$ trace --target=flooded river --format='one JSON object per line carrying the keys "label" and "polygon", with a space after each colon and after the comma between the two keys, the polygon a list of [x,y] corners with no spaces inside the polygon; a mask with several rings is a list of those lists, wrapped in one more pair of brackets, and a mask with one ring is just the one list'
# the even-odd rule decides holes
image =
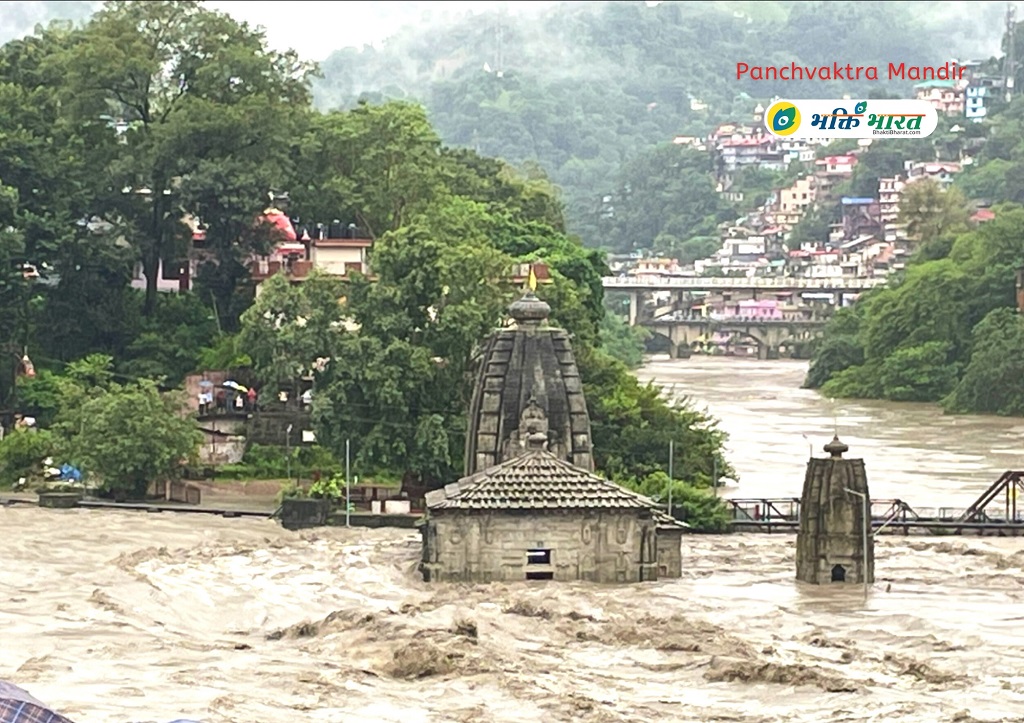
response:
{"label": "flooded river", "polygon": [[799,497],[808,455],[826,456],[822,449],[836,431],[851,450],[844,456],[864,458],[872,497],[879,499],[899,498],[918,508],[965,508],[1007,469],[1021,469],[1024,464],[1024,418],[944,415],[936,405],[840,400],[832,402],[815,391],[799,389],[807,370],[807,361],[759,361],[713,357],[696,357],[686,360],[655,359],[640,371],[640,378],[657,382],[671,395],[690,398],[696,408],[708,410],[730,436],[727,453],[740,478],[738,487],[725,489],[726,495],[742,497]]}
{"label": "flooded river", "polygon": [[[1024,539],[885,537],[876,541],[876,584],[867,597],[857,586],[814,587],[795,583],[793,536],[698,536],[683,538],[684,578],[625,586],[529,582],[489,585],[426,585],[415,572],[420,544],[411,531],[326,528],[294,534],[264,520],[165,514],[0,507],[4,544],[0,569],[0,678],[16,682],[78,723],[165,723],[178,717],[213,723],[619,722],[844,723],[862,722],[963,723],[1024,721]],[[817,449],[832,436],[829,403],[798,389],[804,364],[696,359],[650,364],[643,372],[686,392],[722,419],[744,495],[798,495],[809,437]],[[942,417],[932,408],[868,403],[842,405],[838,433],[867,463],[874,496],[969,498],[1003,469],[1016,466],[1020,421]]]}

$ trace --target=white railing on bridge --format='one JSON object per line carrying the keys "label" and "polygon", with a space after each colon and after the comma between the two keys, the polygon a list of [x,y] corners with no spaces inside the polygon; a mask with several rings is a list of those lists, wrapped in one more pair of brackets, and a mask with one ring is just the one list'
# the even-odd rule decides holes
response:
{"label": "white railing on bridge", "polygon": [[683,325],[706,325],[710,324],[721,327],[730,326],[755,326],[759,325],[794,326],[823,326],[827,323],[827,319],[821,318],[806,318],[802,317],[784,318],[727,316],[721,315],[674,317],[670,314],[641,321],[641,325],[670,325],[674,324]]}
{"label": "white railing on bridge", "polygon": [[840,278],[823,279],[778,277],[684,277],[643,275],[635,276],[603,277],[604,288],[637,288],[664,289],[681,288],[699,290],[708,290],[717,288],[738,289],[752,289],[771,288],[783,290],[821,289],[826,290],[865,290],[882,285],[886,281],[885,277],[844,279]]}

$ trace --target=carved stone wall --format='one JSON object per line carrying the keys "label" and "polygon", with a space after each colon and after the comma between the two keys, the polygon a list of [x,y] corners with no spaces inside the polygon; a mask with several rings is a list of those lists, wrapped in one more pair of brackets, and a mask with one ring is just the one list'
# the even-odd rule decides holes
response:
{"label": "carved stone wall", "polygon": [[683,529],[667,529],[658,529],[656,542],[658,573],[658,578],[680,578],[682,574],[682,559],[681,548]]}
{"label": "carved stone wall", "polygon": [[[429,581],[463,581],[480,582],[526,580],[528,571],[551,572],[553,580],[583,580],[606,583],[626,583],[657,579],[657,535],[654,521],[631,510],[627,512],[572,512],[543,514],[487,513],[468,514],[460,512],[433,514],[422,530],[424,541],[422,564],[424,578]],[[550,550],[550,565],[528,565],[527,551],[533,549]]]}

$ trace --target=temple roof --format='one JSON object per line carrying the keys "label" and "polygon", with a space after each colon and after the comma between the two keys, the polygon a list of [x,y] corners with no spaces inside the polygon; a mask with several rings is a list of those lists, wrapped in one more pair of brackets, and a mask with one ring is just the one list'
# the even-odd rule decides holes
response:
{"label": "temple roof", "polygon": [[427,493],[427,505],[428,509],[493,510],[646,509],[656,512],[657,504],[648,498],[630,491],[619,485],[562,460],[547,450],[532,449],[514,458],[448,485],[444,489]]}

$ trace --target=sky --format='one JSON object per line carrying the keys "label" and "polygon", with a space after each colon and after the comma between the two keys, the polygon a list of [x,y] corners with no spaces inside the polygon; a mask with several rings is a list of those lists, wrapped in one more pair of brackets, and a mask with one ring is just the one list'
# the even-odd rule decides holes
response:
{"label": "sky", "polygon": [[401,1],[391,2],[290,0],[286,2],[263,0],[207,0],[206,6],[227,13],[237,20],[265,27],[268,45],[277,50],[295,49],[304,60],[322,61],[336,48],[375,45],[395,34],[405,25],[428,21],[433,22],[449,17],[453,18],[502,8],[511,14],[533,13],[559,3],[540,0],[508,0],[502,1],[468,0]]}

